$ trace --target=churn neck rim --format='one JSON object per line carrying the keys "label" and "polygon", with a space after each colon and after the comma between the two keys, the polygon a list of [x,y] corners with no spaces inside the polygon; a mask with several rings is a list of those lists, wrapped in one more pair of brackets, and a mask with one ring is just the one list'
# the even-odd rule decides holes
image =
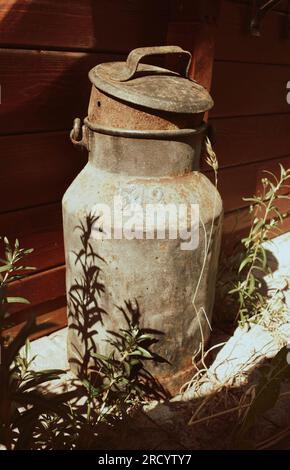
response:
{"label": "churn neck rim", "polygon": [[[206,89],[188,77],[188,73],[191,61],[191,54],[178,46],[162,46],[158,47],[153,47],[133,49],[129,54],[126,62],[112,62],[100,64],[90,70],[89,75],[90,80],[95,87],[111,96],[133,104],[143,106],[152,109],[177,113],[193,114],[202,113],[212,108],[213,101]],[[183,71],[179,73],[153,65],[144,64],[140,62],[143,58],[154,55],[162,55],[164,54],[176,54],[184,61],[185,65]]]}

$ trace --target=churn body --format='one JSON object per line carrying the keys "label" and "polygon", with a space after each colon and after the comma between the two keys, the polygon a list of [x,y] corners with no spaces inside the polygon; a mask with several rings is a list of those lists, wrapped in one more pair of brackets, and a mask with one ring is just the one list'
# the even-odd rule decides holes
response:
{"label": "churn body", "polygon": [[[157,333],[158,341],[154,347],[157,354],[169,361],[151,365],[151,372],[171,393],[178,390],[191,374],[192,358],[202,341],[206,342],[209,336],[221,235],[222,203],[216,188],[198,169],[205,127],[202,121],[204,112],[212,106],[212,101],[206,90],[187,78],[189,53],[177,47],[167,47],[138,49],[131,52],[126,63],[101,64],[90,71],[90,78],[93,83],[88,115],[81,130],[77,121],[71,135],[74,143],[85,146],[89,152],[89,161],[65,193],[63,200],[63,212],[68,312],[68,352],[70,365],[73,371],[80,374],[83,367],[88,365],[92,350],[106,355],[112,346],[106,341],[109,331],[116,331],[125,326],[124,310],[129,315],[138,310],[140,326]],[[136,236],[129,239],[123,236],[114,237],[114,226],[120,222],[112,216],[116,211],[116,197],[129,204],[137,204],[144,209],[149,205],[172,205],[186,207],[197,204],[199,208],[198,243],[194,249],[181,249],[182,240],[179,235],[173,239],[168,236],[170,221],[166,219],[167,225],[164,238],[146,237],[146,232],[136,229]],[[145,55],[171,53],[186,59],[187,68],[180,74],[158,67],[141,63]],[[101,221],[95,208],[104,207],[103,218],[110,218],[111,237],[104,236],[108,220]]]}

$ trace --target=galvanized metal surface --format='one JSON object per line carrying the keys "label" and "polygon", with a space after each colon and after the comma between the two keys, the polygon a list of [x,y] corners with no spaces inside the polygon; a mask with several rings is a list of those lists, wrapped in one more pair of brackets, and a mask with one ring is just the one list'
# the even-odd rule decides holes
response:
{"label": "galvanized metal surface", "polygon": [[[192,251],[180,251],[180,240],[145,240],[129,240],[89,240],[94,250],[105,262],[97,261],[101,268],[99,281],[104,285],[104,291],[99,297],[99,307],[106,313],[102,317],[102,322],[96,321],[87,334],[94,332],[90,339],[100,353],[107,354],[110,348],[105,341],[109,330],[116,331],[126,325],[118,307],[124,307],[126,300],[138,301],[141,317],[141,327],[163,332],[154,350],[171,363],[157,365],[150,370],[168,390],[175,393],[192,372],[191,358],[200,345],[202,328],[204,341],[208,339],[210,333],[206,317],[202,312],[198,319],[191,300],[206,256],[203,275],[196,299],[196,307],[199,312],[205,311],[210,322],[213,303],[221,231],[222,203],[216,189],[205,176],[196,171],[200,151],[201,135],[191,137],[185,142],[135,139],[92,133],[90,140],[91,149],[89,162],[66,192],[63,201],[67,274],[68,304],[71,305],[70,293],[78,280],[82,282],[83,273],[76,264],[76,254],[82,252],[81,233],[75,228],[85,221],[95,203],[107,204],[113,211],[114,195],[128,192],[133,198],[140,194],[139,202],[144,205],[158,201],[162,203],[199,204],[202,223],[199,234],[200,240],[199,249]],[[86,344],[78,333],[79,326],[76,312],[71,309],[69,319],[69,359],[73,372],[79,372],[81,366],[77,364],[86,353]],[[212,221],[214,221],[213,239],[207,257],[205,253],[206,238],[208,239]]]}
{"label": "galvanized metal surface", "polygon": [[[134,49],[128,56],[127,62],[114,62],[101,64],[93,68],[89,73],[89,78],[94,86],[113,97],[148,108],[178,113],[188,113],[192,114],[204,112],[208,110],[213,106],[213,102],[210,96],[206,90],[195,82],[187,78],[187,72],[190,65],[191,54],[187,51],[175,46],[162,46],[162,47]],[[189,60],[182,75],[166,69],[151,65],[147,65],[139,63],[141,59],[149,55],[164,54],[172,54],[172,53],[187,57]]]}
{"label": "galvanized metal surface", "polygon": [[[112,179],[114,179],[116,173],[128,176],[149,177],[173,177],[181,175],[185,175],[199,168],[199,162],[200,150],[203,134],[201,133],[185,134],[182,129],[172,137],[170,130],[167,140],[163,134],[158,138],[159,131],[154,132],[150,130],[145,137],[132,133],[116,135],[107,133],[92,133],[90,140],[91,155],[90,160],[98,168],[112,173]],[[178,181],[182,183],[183,179]]]}

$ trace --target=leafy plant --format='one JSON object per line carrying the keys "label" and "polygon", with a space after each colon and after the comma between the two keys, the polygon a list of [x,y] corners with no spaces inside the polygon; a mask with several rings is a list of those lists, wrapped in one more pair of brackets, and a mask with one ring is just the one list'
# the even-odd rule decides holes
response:
{"label": "leafy plant", "polygon": [[255,216],[248,236],[242,240],[245,251],[238,270],[239,278],[236,284],[230,293],[238,296],[239,309],[238,314],[242,324],[252,316],[256,315],[264,307],[266,300],[264,296],[259,292],[261,285],[260,277],[256,275],[259,271],[266,275],[270,271],[267,261],[267,255],[263,243],[269,239],[269,234],[277,232],[278,225],[283,221],[283,216],[280,212],[277,206],[277,201],[285,198],[290,200],[290,196],[280,193],[290,187],[287,182],[290,178],[290,169],[286,170],[280,164],[280,178],[278,179],[273,173],[267,172],[271,177],[262,179],[263,190],[261,195],[257,195],[250,198],[243,199],[251,204],[250,210]]}
{"label": "leafy plant", "polygon": [[262,193],[249,198],[244,198],[244,200],[250,203],[250,212],[254,218],[248,235],[240,241],[242,246],[238,245],[235,253],[229,257],[225,258],[221,271],[222,273],[218,283],[219,297],[222,297],[227,310],[236,310],[236,320],[239,320],[242,326],[245,325],[250,318],[257,320],[262,312],[266,309],[269,299],[266,295],[261,293],[261,278],[270,272],[269,262],[264,244],[272,236],[279,233],[279,226],[289,214],[289,212],[281,213],[277,204],[278,200],[285,199],[290,200],[289,191],[290,186],[288,182],[290,178],[290,169],[286,170],[280,164],[280,175],[278,179],[273,173],[265,171],[269,176],[262,179]]}
{"label": "leafy plant", "polygon": [[[279,226],[290,213],[290,211],[284,213],[280,211],[278,201],[282,199],[290,201],[289,190],[290,169],[286,170],[280,164],[280,174],[278,178],[273,174],[268,172],[269,177],[262,179],[262,193],[244,200],[251,203],[250,212],[254,218],[248,235],[237,243],[232,254],[222,258],[216,294],[216,305],[219,312],[223,306],[228,317],[220,318],[219,329],[223,320],[222,328],[229,326],[225,321],[233,311],[230,326],[233,330],[238,319],[241,326],[253,323],[260,323],[268,330],[275,330],[280,323],[287,321],[288,308],[285,302],[282,285],[269,295],[262,290],[263,284],[263,277],[271,272],[265,243],[274,235],[280,233]],[[258,418],[274,406],[281,395],[280,390],[283,381],[290,376],[289,365],[286,360],[287,348],[283,348],[275,358],[259,369],[260,378],[257,384],[249,386],[237,393],[238,400],[235,404],[236,397],[234,396],[234,406],[229,406],[228,399],[231,390],[230,386],[225,392],[225,402],[218,411],[208,413],[200,418],[196,416],[201,410],[209,408],[213,400],[206,396],[191,419],[189,424],[194,425],[220,419],[227,416],[237,414],[233,420],[238,430],[235,436],[239,447],[253,446],[247,438]],[[200,360],[202,368],[197,367],[197,372],[189,384],[197,389],[203,384],[203,379],[208,380],[205,359],[211,349]],[[262,445],[269,446],[273,440],[290,435],[289,428]]]}
{"label": "leafy plant", "polygon": [[[15,241],[14,247],[11,246],[7,238],[3,237],[4,249],[4,253],[5,259],[0,258],[1,265],[0,269],[0,327],[9,315],[7,311],[7,304],[16,303],[29,303],[27,300],[21,297],[9,297],[7,294],[7,287],[10,282],[23,278],[25,271],[34,269],[33,267],[25,266],[18,264],[26,255],[30,254],[34,250],[20,248],[18,240]],[[1,334],[1,349],[3,344],[3,338]]]}
{"label": "leafy plant", "polygon": [[[108,357],[97,353],[91,353],[95,360],[94,370],[91,370],[91,377],[94,377],[93,381],[84,380],[84,384],[88,391],[88,396],[99,401],[100,407],[98,413],[98,420],[107,419],[108,416],[122,419],[128,412],[133,410],[140,406],[144,401],[154,398],[166,398],[166,393],[149,372],[145,369],[144,364],[146,361],[165,362],[165,360],[150,350],[150,346],[156,342],[156,335],[139,328],[139,306],[134,309],[131,302],[127,302],[126,306],[130,316],[122,307],[120,309],[125,318],[127,324],[127,328],[122,328],[117,332],[109,331],[110,337],[107,341],[113,348]],[[88,417],[90,414],[90,408],[94,400],[88,401]]]}
{"label": "leafy plant", "polygon": [[[279,177],[270,172],[266,172],[269,176],[262,179],[262,193],[243,199],[250,203],[250,213],[254,218],[248,235],[243,238],[233,254],[225,259],[222,268],[223,273],[219,281],[219,294],[226,306],[227,311],[236,310],[236,318],[243,327],[246,323],[262,323],[268,330],[275,329],[277,323],[285,320],[288,310],[281,291],[278,287],[271,297],[262,291],[262,278],[271,272],[267,251],[265,244],[272,236],[280,233],[279,226],[288,215],[290,211],[282,213],[279,208],[278,203],[281,199],[290,200],[289,189],[290,169],[286,170],[281,164]],[[281,384],[285,379],[290,377],[290,367],[286,360],[287,348],[283,348],[276,357],[258,370],[260,379],[257,384],[251,388],[251,401],[245,406],[246,412],[241,414],[241,421],[238,422],[236,439],[239,447],[252,447],[248,437],[251,430],[259,417],[263,416],[265,412],[274,407],[280,395]]]}
{"label": "leafy plant", "polygon": [[[34,269],[21,263],[24,257],[33,251],[20,248],[18,239],[12,247],[7,238],[3,238],[5,258],[0,260],[2,264],[0,268],[0,338],[1,352],[0,375],[0,443],[9,449],[14,448],[23,448],[24,444],[29,441],[34,426],[40,414],[45,410],[56,410],[61,413],[65,412],[60,403],[64,400],[63,396],[54,401],[41,395],[36,391],[36,387],[48,381],[58,378],[62,370],[49,370],[37,372],[30,369],[34,358],[28,360],[29,344],[27,340],[29,335],[46,327],[48,325],[37,326],[32,318],[20,331],[12,341],[4,332],[10,317],[8,310],[9,305],[15,303],[29,303],[25,298],[8,296],[8,287],[11,282],[22,278],[28,270]],[[24,352],[20,353],[21,348],[26,344]]]}

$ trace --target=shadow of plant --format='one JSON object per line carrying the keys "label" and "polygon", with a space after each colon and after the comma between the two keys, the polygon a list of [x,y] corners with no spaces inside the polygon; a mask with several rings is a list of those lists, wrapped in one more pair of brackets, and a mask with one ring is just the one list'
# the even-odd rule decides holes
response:
{"label": "shadow of plant", "polygon": [[75,332],[81,345],[70,344],[75,357],[70,358],[70,363],[77,366],[78,376],[85,387],[88,396],[87,407],[87,415],[91,416],[92,408],[98,408],[96,419],[100,420],[104,409],[107,420],[111,422],[129,412],[139,403],[149,399],[164,398],[170,396],[145,367],[145,362],[168,362],[151,349],[151,345],[158,343],[158,336],[164,334],[159,331],[140,327],[141,312],[137,301],[125,300],[124,305],[116,307],[122,316],[119,323],[125,326],[117,331],[107,330],[107,337],[106,341],[110,346],[111,353],[107,356],[99,354],[97,344],[98,324],[104,327],[103,316],[109,314],[101,305],[101,298],[105,291],[105,285],[100,279],[101,269],[100,264],[106,265],[106,261],[96,253],[91,242],[91,232],[97,230],[102,230],[98,225],[98,217],[92,214],[88,214],[83,223],[82,221],[74,228],[80,232],[80,249],[74,253],[77,273],[69,290],[68,313],[70,323],[69,328]]}
{"label": "shadow of plant", "polygon": [[98,322],[102,322],[102,315],[106,314],[105,310],[99,306],[99,300],[100,296],[106,288],[99,278],[101,269],[97,264],[98,261],[105,262],[100,256],[94,252],[90,239],[91,233],[97,222],[98,218],[90,214],[86,215],[85,223],[81,222],[75,229],[80,231],[81,248],[78,252],[74,252],[75,258],[75,263],[81,270],[80,275],[74,279],[74,283],[69,289],[68,312],[68,317],[74,321],[70,323],[69,328],[75,330],[83,344],[84,353],[82,358],[79,351],[74,347],[75,351],[79,358],[71,359],[71,362],[76,364],[79,369],[79,375],[81,379],[87,376],[89,362],[91,361],[92,353],[96,352],[96,347],[93,338],[97,333],[95,327]]}

